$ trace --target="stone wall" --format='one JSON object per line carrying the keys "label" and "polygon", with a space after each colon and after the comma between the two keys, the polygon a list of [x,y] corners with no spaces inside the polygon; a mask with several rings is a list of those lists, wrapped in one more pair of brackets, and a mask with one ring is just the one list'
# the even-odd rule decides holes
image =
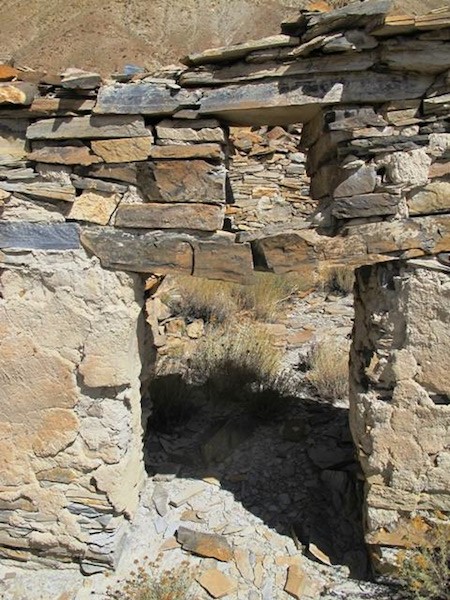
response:
{"label": "stone wall", "polygon": [[143,283],[139,276],[103,270],[97,258],[91,258],[81,250],[49,252],[3,252],[0,285],[0,407],[0,459],[2,476],[0,484],[0,557],[26,561],[36,556],[49,565],[56,561],[79,560],[87,573],[102,564],[114,565],[121,538],[126,532],[125,516],[130,519],[136,509],[144,474],[142,459],[140,389],[143,360],[150,360],[145,355],[145,328],[141,310],[144,296]]}
{"label": "stone wall", "polygon": [[[82,560],[86,566],[113,561],[125,519],[136,507],[142,474],[139,403],[145,340],[140,311],[145,297],[141,275],[175,273],[237,281],[248,278],[254,267],[276,272],[310,272],[323,263],[363,265],[428,256],[449,264],[450,238],[449,166],[450,14],[447,9],[421,17],[391,15],[391,0],[378,0],[328,12],[307,12],[284,24],[280,35],[189,55],[181,66],[154,73],[117,73],[106,82],[98,74],[71,69],[54,76],[0,63],[0,259],[2,283],[2,408],[7,479],[0,489],[2,510],[0,546],[4,556],[27,560],[32,554]],[[449,393],[443,361],[448,343],[445,331],[448,271],[430,272],[428,263],[419,269],[402,263],[397,267],[378,267],[361,272],[353,358],[353,428],[368,481],[368,541],[384,544],[403,512],[412,513],[407,494],[424,494],[426,501],[443,504],[440,479],[447,458],[441,416],[448,408],[438,403]],[[302,151],[308,151],[305,174],[311,177],[311,201],[306,194]],[[406,393],[415,407],[413,420],[402,412]],[[298,129],[279,129],[293,123],[304,123],[298,152]],[[398,442],[415,430],[407,453]],[[421,310],[421,301],[428,303],[433,331]],[[427,421],[427,439],[422,441],[419,416]],[[389,502],[375,500],[378,493],[391,495]],[[433,332],[433,346],[425,340]]]}
{"label": "stone wall", "polygon": [[313,213],[317,203],[311,199],[309,191],[309,180],[305,169],[306,157],[304,152],[300,151],[301,125],[293,125],[287,128],[277,127],[230,127],[230,142],[229,175],[231,203],[226,212],[230,219],[232,229],[242,231],[257,231],[263,229],[267,232],[271,226],[283,227],[287,221],[294,227],[304,227],[306,218]]}
{"label": "stone wall", "polygon": [[448,327],[450,316],[450,269],[430,261],[390,263],[358,269],[355,296],[355,323],[351,356],[351,427],[366,481],[366,540],[377,552],[380,559],[388,555],[387,548],[425,542],[429,533],[429,525],[437,515],[450,515],[450,376],[448,365],[450,334]]}

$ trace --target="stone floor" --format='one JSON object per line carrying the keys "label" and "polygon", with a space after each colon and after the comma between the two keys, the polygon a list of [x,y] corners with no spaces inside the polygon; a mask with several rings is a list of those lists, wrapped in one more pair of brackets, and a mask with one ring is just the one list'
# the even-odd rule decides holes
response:
{"label": "stone floor", "polygon": [[57,571],[43,570],[33,571],[0,565],[0,599],[5,600],[106,600],[108,587],[119,591],[138,564],[146,565],[156,576],[166,570],[174,572],[186,561],[193,575],[192,598],[198,600],[221,596],[230,600],[275,600],[293,598],[320,598],[358,600],[373,598],[391,600],[396,596],[390,588],[368,582],[369,568],[361,530],[362,485],[348,427],[345,403],[334,406],[314,398],[301,382],[302,374],[295,368],[314,340],[328,334],[346,337],[351,329],[352,308],[349,298],[335,298],[328,303],[321,294],[314,294],[297,303],[286,320],[288,327],[286,365],[299,380],[298,396],[285,414],[280,414],[269,422],[259,422],[222,405],[199,402],[187,422],[167,433],[151,431],[144,448],[149,476],[141,501],[139,512],[130,529],[116,573],[107,577],[100,573],[85,578],[75,569]]}

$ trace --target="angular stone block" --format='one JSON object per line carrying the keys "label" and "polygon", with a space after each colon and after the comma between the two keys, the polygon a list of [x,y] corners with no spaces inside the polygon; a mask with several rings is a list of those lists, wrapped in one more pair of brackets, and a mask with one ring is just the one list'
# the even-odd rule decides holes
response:
{"label": "angular stone block", "polygon": [[338,198],[334,200],[331,206],[331,211],[334,217],[342,219],[345,218],[368,217],[373,216],[394,214],[397,213],[400,197],[385,193],[373,193],[371,194],[364,194],[353,196],[346,198]]}
{"label": "angular stone block", "polygon": [[225,202],[225,180],[226,172],[224,167],[211,165],[205,161],[199,160],[184,161],[180,160],[165,160],[146,163],[141,167],[139,179],[139,187],[150,201],[175,202]]}
{"label": "angular stone block", "polygon": [[156,145],[151,147],[149,157],[153,159],[200,159],[224,160],[224,154],[222,148],[219,144],[209,143],[196,143],[198,144],[182,145]]}
{"label": "angular stone block", "polygon": [[189,92],[185,90],[174,91],[170,86],[140,82],[131,84],[117,84],[104,86],[100,88],[94,113],[125,114],[131,115],[138,114],[150,116],[171,115],[186,106],[196,105],[199,96],[197,92]]}
{"label": "angular stone block", "polygon": [[199,143],[212,142],[225,143],[225,136],[224,131],[220,126],[219,122],[213,119],[186,120],[180,119],[175,119],[171,120],[167,119],[156,125],[156,135],[159,140],[168,140],[180,142],[195,142]]}
{"label": "angular stone block", "polygon": [[175,204],[161,203],[146,203],[140,204],[121,205],[116,213],[115,225],[119,227],[163,229],[187,229],[209,231],[214,231],[222,229],[224,218],[224,207],[216,205],[179,203]]}
{"label": "angular stone block", "polygon": [[95,115],[90,116],[63,117],[40,120],[30,125],[27,130],[27,138],[32,140],[39,139],[82,139],[143,137],[151,135],[150,131],[146,128],[142,117],[130,115],[119,116]]}
{"label": "angular stone block", "polygon": [[450,182],[446,181],[434,181],[424,187],[412,195],[407,202],[410,215],[419,215],[450,212]]}
{"label": "angular stone block", "polygon": [[193,269],[194,251],[190,238],[179,235],[159,232],[155,233],[130,233],[107,227],[86,229],[82,232],[81,239],[83,246],[100,258],[101,263],[105,267],[142,273],[178,273],[191,274]]}
{"label": "angular stone block", "polygon": [[29,122],[21,120],[3,119],[0,122],[0,165],[14,165],[26,156],[26,128]]}
{"label": "angular stone block", "polygon": [[27,156],[28,159],[33,161],[53,164],[76,165],[89,166],[89,165],[102,162],[102,159],[91,152],[89,148],[81,143],[73,142],[67,145],[63,144],[53,144],[46,142],[34,142],[32,146],[32,151]]}
{"label": "angular stone block", "polygon": [[198,239],[195,248],[195,262],[193,275],[206,278],[240,282],[248,281],[253,271],[253,259],[250,244],[246,243],[236,243],[234,240],[234,235],[223,232],[219,232],[209,240]]}
{"label": "angular stone block", "polygon": [[21,82],[13,82],[9,83],[0,83],[0,104],[10,104],[27,106],[31,104],[38,91],[37,86],[31,83]]}
{"label": "angular stone block", "polygon": [[7,223],[0,223],[0,248],[8,249],[51,250],[63,250],[76,249],[80,247],[79,227],[77,225],[68,223],[54,224],[44,224],[30,223],[11,222]]}
{"label": "angular stone block", "polygon": [[203,557],[215,558],[220,561],[230,561],[233,557],[232,549],[225,537],[219,535],[203,533],[191,530],[185,527],[179,527],[177,533],[177,540],[181,544],[183,549]]}
{"label": "angular stone block", "polygon": [[35,197],[45,199],[64,200],[62,201],[73,202],[75,198],[75,188],[71,185],[42,180],[43,181],[37,181],[12,183],[0,181],[0,189],[14,193],[21,193]]}
{"label": "angular stone block", "polygon": [[375,166],[369,165],[363,165],[356,169],[352,170],[345,170],[341,172],[341,175],[346,178],[338,184],[334,190],[333,193],[334,198],[346,197],[370,193],[374,191],[377,179]]}
{"label": "angular stone block", "polygon": [[114,193],[97,191],[86,191],[76,198],[67,217],[69,219],[84,221],[101,225],[107,225],[112,215],[116,209],[120,201],[120,196]]}
{"label": "angular stone block", "polygon": [[97,155],[107,163],[121,163],[139,161],[145,161],[149,156],[153,141],[153,137],[149,135],[145,137],[127,138],[119,139],[99,140],[91,142],[91,148]]}
{"label": "angular stone block", "polygon": [[97,178],[110,179],[132,184],[137,184],[138,172],[138,166],[133,163],[127,163],[123,164],[97,164],[92,166],[88,169],[81,170],[76,170],[77,174],[84,175],[88,178]]}

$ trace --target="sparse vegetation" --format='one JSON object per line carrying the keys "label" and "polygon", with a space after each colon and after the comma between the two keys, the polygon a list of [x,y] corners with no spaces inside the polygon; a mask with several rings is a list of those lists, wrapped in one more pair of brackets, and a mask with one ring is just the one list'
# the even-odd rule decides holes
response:
{"label": "sparse vegetation", "polygon": [[345,341],[341,341],[335,338],[327,337],[317,343],[312,349],[308,359],[309,365],[309,369],[306,374],[306,380],[315,390],[318,395],[323,399],[330,400],[335,400],[343,398],[348,395],[348,377],[349,379],[348,366],[349,342]]}
{"label": "sparse vegetation", "polygon": [[400,553],[398,562],[399,568],[399,574],[403,582],[407,597],[416,600],[450,600],[450,525],[447,519],[441,518],[429,528],[428,537],[430,541],[429,545],[407,550]]}
{"label": "sparse vegetation", "polygon": [[248,321],[242,323],[209,329],[201,341],[192,357],[190,367],[190,375],[193,380],[207,385],[215,393],[222,399],[237,400],[241,398],[245,385],[250,386],[264,383],[275,378],[280,369],[281,359],[281,353],[273,344],[271,339],[264,327]]}
{"label": "sparse vegetation", "polygon": [[211,324],[220,324],[244,312],[247,317],[263,321],[272,321],[279,313],[299,288],[298,281],[291,276],[283,276],[266,273],[255,273],[249,285],[242,285],[226,282],[190,277],[180,277],[178,281],[179,293],[175,299],[170,300],[171,308],[178,314],[188,319],[200,318]]}
{"label": "sparse vegetation", "polygon": [[157,576],[152,573],[157,570],[148,565],[138,565],[135,571],[131,572],[129,577],[119,589],[108,589],[107,598],[111,600],[193,600],[193,596],[189,591],[193,581],[193,576],[186,563],[181,564],[178,568],[170,571],[164,571]]}
{"label": "sparse vegetation", "polygon": [[337,294],[345,296],[352,293],[355,279],[354,270],[352,267],[346,266],[337,266],[324,268],[319,272],[319,278],[321,282],[322,291],[329,293]]}

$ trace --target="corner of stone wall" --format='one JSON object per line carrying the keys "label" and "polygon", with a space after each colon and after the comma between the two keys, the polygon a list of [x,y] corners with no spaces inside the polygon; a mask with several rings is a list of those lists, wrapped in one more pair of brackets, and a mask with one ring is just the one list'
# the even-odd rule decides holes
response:
{"label": "corner of stone wall", "polygon": [[0,468],[2,475],[0,486],[0,557],[53,565],[57,561],[79,561],[87,573],[112,564],[118,559],[121,539],[126,532],[127,522],[136,510],[145,474],[143,465],[140,391],[147,331],[143,316],[144,282],[140,275],[104,270],[97,259],[79,251],[3,252],[2,261],[0,307],[0,343],[2,360],[0,366]]}
{"label": "corner of stone wall", "polygon": [[441,515],[450,515],[450,384],[448,357],[450,353],[450,333],[448,327],[450,316],[450,272],[411,262],[383,263],[358,269],[355,293],[355,322],[351,358],[350,418],[352,431],[366,480],[366,540],[373,550],[379,568],[384,568],[386,560],[391,563],[396,549],[430,542],[435,521]]}

